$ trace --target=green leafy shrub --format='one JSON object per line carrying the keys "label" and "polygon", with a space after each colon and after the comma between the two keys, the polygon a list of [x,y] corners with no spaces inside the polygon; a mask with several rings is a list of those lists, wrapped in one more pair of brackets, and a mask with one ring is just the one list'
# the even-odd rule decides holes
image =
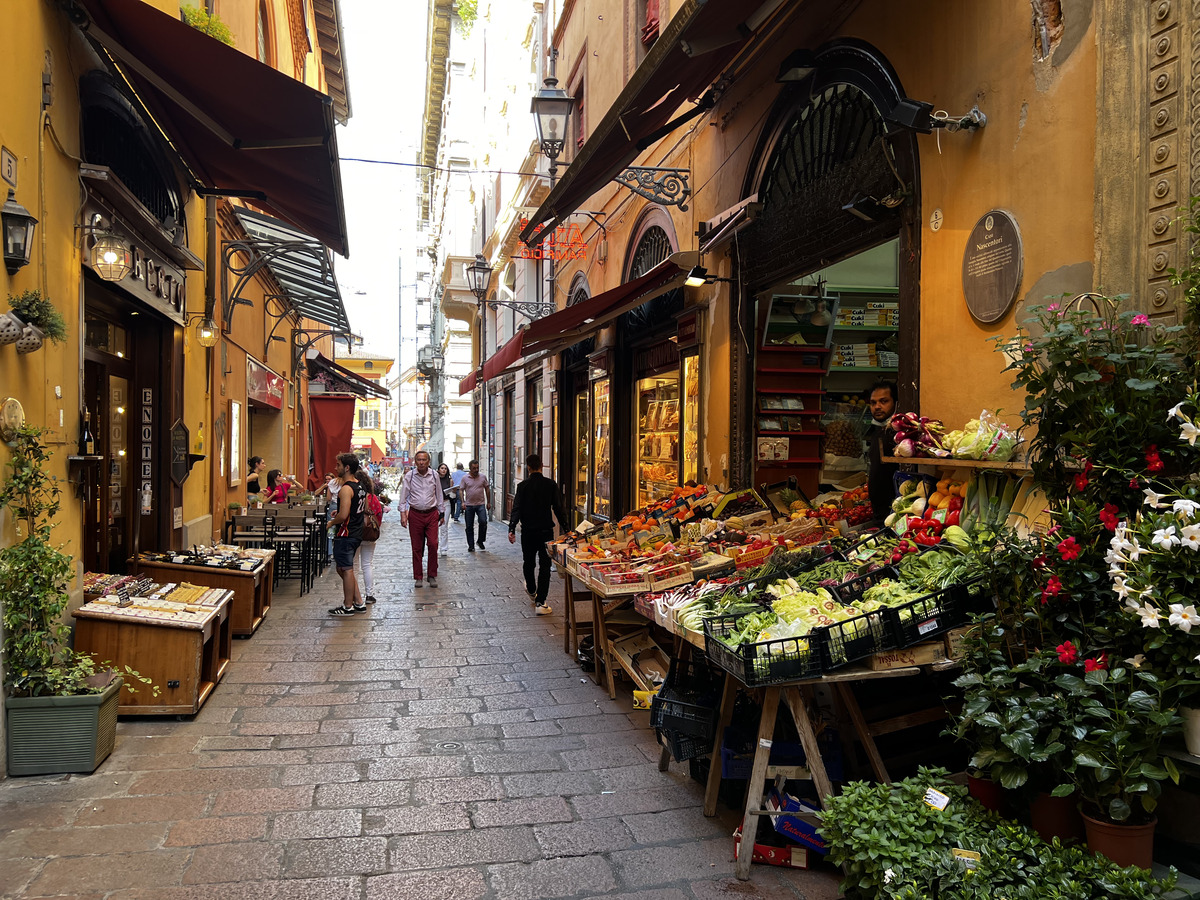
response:
{"label": "green leafy shrub", "polygon": [[[887,786],[861,782],[848,784],[839,796],[828,798],[820,830],[830,849],[828,860],[844,867],[847,876],[841,887],[848,898],[900,900],[1089,900],[1094,897],[1145,900],[1161,896],[1174,888],[1174,871],[1161,881],[1134,867],[1124,869],[1079,847],[1064,847],[1056,840],[1049,845],[1029,830],[982,808],[966,795],[966,789],[947,780],[948,774],[944,769],[921,769],[917,776]],[[925,803],[926,791],[931,787],[951,797],[947,807],[941,811]],[[969,868],[953,856],[954,848],[980,854],[976,868]]]}
{"label": "green leafy shrub", "polygon": [[23,321],[40,329],[48,338],[57,343],[65,341],[67,334],[65,319],[49,300],[42,297],[40,291],[28,290],[17,296],[8,296],[8,304]]}
{"label": "green leafy shrub", "polygon": [[211,14],[204,10],[193,6],[182,6],[180,10],[182,20],[192,27],[214,38],[231,47],[235,46],[235,41],[231,30],[215,13]]}

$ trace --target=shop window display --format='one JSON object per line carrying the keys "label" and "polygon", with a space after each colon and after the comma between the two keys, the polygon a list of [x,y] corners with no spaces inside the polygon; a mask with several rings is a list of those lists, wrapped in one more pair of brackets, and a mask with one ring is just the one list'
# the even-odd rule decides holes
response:
{"label": "shop window display", "polygon": [[680,381],[677,373],[673,373],[641,379],[637,382],[638,416],[637,442],[639,483],[637,505],[642,506],[669,494],[680,482]]}
{"label": "shop window display", "polygon": [[682,479],[684,483],[699,481],[698,461],[699,457],[700,377],[699,356],[693,355],[684,357],[682,361],[684,388],[682,428],[683,445],[682,460]]}
{"label": "shop window display", "polygon": [[606,378],[595,381],[592,386],[594,421],[594,462],[593,503],[592,512],[595,516],[606,519],[611,518],[611,457],[610,434],[610,380]]}
{"label": "shop window display", "polygon": [[587,391],[583,391],[575,396],[575,422],[576,444],[574,485],[575,507],[580,520],[588,517],[588,483],[590,456],[590,423],[588,397]]}

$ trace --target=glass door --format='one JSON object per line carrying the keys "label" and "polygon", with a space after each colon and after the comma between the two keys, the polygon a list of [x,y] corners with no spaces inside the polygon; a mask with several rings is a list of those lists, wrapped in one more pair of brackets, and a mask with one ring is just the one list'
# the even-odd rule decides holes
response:
{"label": "glass door", "polygon": [[592,383],[593,403],[594,449],[592,509],[595,516],[608,520],[611,516],[611,497],[612,487],[610,429],[611,424],[610,403],[610,379],[606,377]]}
{"label": "glass door", "polygon": [[640,379],[636,386],[637,396],[636,469],[638,473],[638,487],[635,506],[641,508],[654,501],[670,495],[674,487],[680,483],[680,387],[678,371]]}
{"label": "glass door", "polygon": [[682,448],[681,455],[682,469],[681,476],[683,483],[696,483],[699,479],[698,459],[699,461],[700,367],[698,354],[682,357],[684,393],[682,407]]}
{"label": "glass door", "polygon": [[590,438],[591,426],[589,414],[589,393],[585,390],[576,395],[574,405],[575,434],[574,439],[575,450],[574,497],[574,504],[577,515],[577,524],[589,516],[588,498],[589,470],[591,457],[590,448],[591,442]]}

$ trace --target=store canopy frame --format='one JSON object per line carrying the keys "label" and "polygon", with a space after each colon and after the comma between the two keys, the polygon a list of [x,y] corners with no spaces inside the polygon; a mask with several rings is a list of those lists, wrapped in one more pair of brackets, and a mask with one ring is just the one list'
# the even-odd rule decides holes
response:
{"label": "store canopy frame", "polygon": [[251,198],[345,257],[349,253],[335,128],[335,107],[330,97],[236,49],[230,47],[141,0],[70,0],[69,16],[99,49],[106,52],[190,172],[197,193]]}
{"label": "store canopy frame", "polygon": [[621,315],[665,293],[683,286],[688,271],[699,257],[694,251],[674,254],[638,278],[566,308],[550,316],[534,321],[524,331],[522,349],[525,354],[541,351],[555,352],[577,342],[615,320]]}
{"label": "store canopy frame", "polygon": [[[581,207],[601,187],[621,174],[639,154],[683,123],[712,108],[733,78],[725,71],[756,33],[782,7],[804,6],[794,0],[749,0],[745,3],[719,2],[715,0],[685,0],[616,100],[573,159],[564,174],[521,233],[521,240],[531,245],[538,242],[538,235],[552,234],[558,223]],[[675,115],[688,99],[695,103],[691,110]],[[795,14],[794,7],[784,14]]]}
{"label": "store canopy frame", "polygon": [[522,328],[491,356],[487,358],[482,367],[482,378],[485,383],[501,374],[522,359],[524,339],[528,328]]}
{"label": "store canopy frame", "polygon": [[[234,212],[250,239],[225,242],[222,263],[237,278],[230,292],[226,310],[227,321],[238,302],[246,302],[241,297],[241,288],[264,266],[284,291],[282,297],[299,315],[341,331],[350,332],[350,324],[334,271],[334,263],[328,249],[318,241],[282,221],[254,211],[238,207]],[[250,258],[245,264],[238,264],[234,260],[240,253]],[[266,341],[269,345],[282,317],[279,317]]]}

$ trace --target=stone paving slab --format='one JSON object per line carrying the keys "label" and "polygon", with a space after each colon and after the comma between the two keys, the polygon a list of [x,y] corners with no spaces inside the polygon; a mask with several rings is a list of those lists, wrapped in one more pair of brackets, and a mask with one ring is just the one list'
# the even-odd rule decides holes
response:
{"label": "stone paving slab", "polygon": [[302,598],[294,582],[282,583],[263,625],[253,637],[235,642],[229,672],[197,717],[122,719],[115,753],[92,775],[0,781],[0,898],[91,898],[113,900],[526,900],[601,897],[611,900],[715,900],[719,898],[834,899],[840,875],[828,867],[808,872],[755,866],[748,884],[732,879],[733,810],[709,820],[701,814],[702,790],[679,764],[657,771],[659,751],[645,713],[632,710],[627,682],[615,702],[562,652],[561,590],[556,580],[550,601],[558,614],[537,618],[521,586],[519,549],[498,540],[487,550],[467,555],[461,525],[453,526],[437,589],[413,589],[406,536],[391,512],[375,555],[377,605],[350,620],[329,617],[326,609],[340,602],[340,586],[331,570]]}

